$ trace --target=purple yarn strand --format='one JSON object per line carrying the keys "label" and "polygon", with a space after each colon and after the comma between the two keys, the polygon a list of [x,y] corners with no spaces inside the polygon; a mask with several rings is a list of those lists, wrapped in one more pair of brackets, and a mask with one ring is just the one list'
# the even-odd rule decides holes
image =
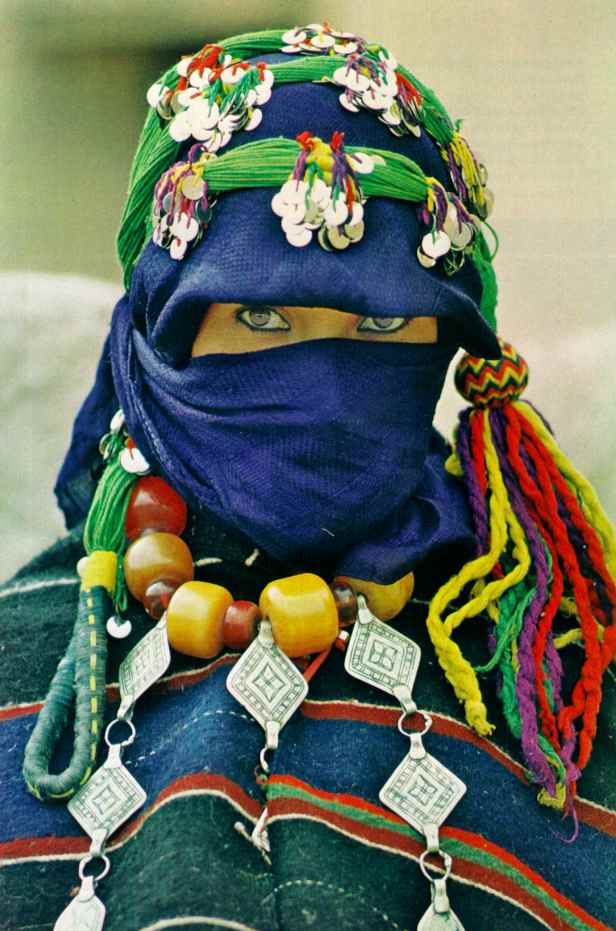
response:
{"label": "purple yarn strand", "polygon": [[522,747],[526,761],[539,782],[553,795],[556,787],[554,774],[538,744],[538,726],[536,708],[535,666],[533,654],[533,644],[537,631],[540,615],[546,603],[549,584],[549,571],[542,540],[524,502],[514,475],[508,462],[502,413],[495,408],[489,415],[493,439],[513,510],[525,533],[535,568],[535,592],[527,609],[518,642],[519,671],[516,677],[516,692],[520,713]]}
{"label": "purple yarn strand", "polygon": [[471,509],[476,533],[476,552],[478,557],[489,550],[489,531],[487,507],[485,499],[475,473],[474,463],[470,449],[470,423],[469,418],[470,410],[466,409],[460,416],[456,445],[458,457],[463,469],[464,480]]}

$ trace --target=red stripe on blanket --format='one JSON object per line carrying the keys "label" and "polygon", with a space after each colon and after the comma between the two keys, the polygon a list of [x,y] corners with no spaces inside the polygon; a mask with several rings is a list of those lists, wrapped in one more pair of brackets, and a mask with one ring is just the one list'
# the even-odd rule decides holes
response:
{"label": "red stripe on blanket", "polygon": [[[262,805],[255,799],[250,796],[236,783],[222,775],[200,772],[181,776],[163,789],[149,807],[132,819],[113,836],[110,848],[123,841],[137,832],[145,820],[153,814],[162,803],[175,796],[179,797],[191,791],[220,792],[234,802],[256,820],[262,811]],[[26,859],[30,857],[53,856],[84,853],[89,849],[90,841],[87,836],[59,836],[21,838],[0,844],[0,858],[9,859]]]}
{"label": "red stripe on blanket", "polygon": [[[307,717],[315,719],[359,721],[382,726],[395,727],[400,715],[399,709],[348,702],[333,701],[329,702],[318,702],[306,699],[300,707],[300,711]],[[487,753],[524,784],[529,785],[522,766],[508,756],[495,744],[477,734],[464,724],[450,719],[430,710],[429,713],[433,722],[431,729],[433,733],[464,741]],[[578,797],[575,804],[578,817],[584,823],[612,837],[616,837],[616,813]]]}
{"label": "red stripe on blanket", "polygon": [[[327,825],[335,825],[349,833],[373,843],[406,853],[418,858],[425,847],[409,834],[403,834],[385,827],[373,827],[337,812],[328,809],[325,818],[322,807],[295,797],[272,799],[268,805],[271,817],[288,814],[309,816]],[[543,903],[506,876],[493,869],[478,864],[457,855],[453,874],[482,885],[508,897],[526,908],[551,926],[556,914]],[[479,835],[443,828],[440,832],[442,836],[453,836],[471,846],[486,850],[513,867],[533,883],[541,888],[564,908],[570,911],[596,931],[613,931],[609,927],[598,921],[569,899],[560,893],[540,876],[512,855],[492,844]],[[315,795],[328,795],[289,777],[273,777],[273,781],[293,782]],[[565,921],[559,915],[559,928],[563,931],[576,931],[575,926]],[[354,806],[360,808],[364,807],[363,800],[354,799]],[[349,796],[334,795],[337,801],[353,798]],[[369,806],[382,817],[383,811],[375,806]],[[394,816],[398,823],[405,823]]]}
{"label": "red stripe on blanket", "polygon": [[[233,653],[223,655],[207,666],[193,671],[179,672],[154,684],[151,688],[151,692],[160,694],[185,688],[195,684],[205,679],[214,671],[221,666],[230,665],[236,661],[238,654]],[[9,706],[0,710],[0,721],[39,712],[43,706],[43,700],[28,704]],[[117,684],[106,685],[106,701],[111,702],[119,701],[120,697]]]}

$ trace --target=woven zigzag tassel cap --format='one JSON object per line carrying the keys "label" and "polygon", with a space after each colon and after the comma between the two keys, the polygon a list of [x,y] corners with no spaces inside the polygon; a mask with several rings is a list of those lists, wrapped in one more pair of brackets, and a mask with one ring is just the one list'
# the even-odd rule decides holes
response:
{"label": "woven zigzag tassel cap", "polygon": [[[456,369],[455,382],[459,392],[474,406],[461,414],[448,471],[464,479],[477,534],[477,556],[438,591],[429,608],[428,627],[439,661],[465,708],[467,720],[478,733],[486,735],[492,731],[480,687],[480,677],[496,668],[499,673],[499,692],[509,729],[520,739],[531,779],[541,786],[539,801],[558,808],[573,803],[578,777],[588,761],[596,733],[602,675],[616,653],[616,539],[591,485],[577,472],[559,448],[549,426],[530,403],[519,399],[528,381],[528,365],[512,346],[502,341],[502,360],[491,360],[465,355]],[[473,668],[454,639],[454,632],[466,620],[481,615],[488,623],[488,658],[484,665]],[[564,693],[563,664],[576,679],[569,695]],[[582,650],[565,649],[575,642]]]}

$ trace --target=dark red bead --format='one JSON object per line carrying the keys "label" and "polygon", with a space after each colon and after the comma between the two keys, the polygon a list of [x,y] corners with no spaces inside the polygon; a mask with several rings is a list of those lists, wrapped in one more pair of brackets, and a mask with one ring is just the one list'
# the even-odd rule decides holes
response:
{"label": "dark red bead", "polygon": [[162,478],[155,476],[147,476],[137,480],[130,496],[126,514],[125,527],[126,538],[133,540],[146,530],[152,530],[181,535],[186,526],[187,516],[187,508],[184,501]]}
{"label": "dark red bead", "polygon": [[356,595],[348,585],[334,582],[331,587],[338,612],[339,622],[341,627],[348,626],[356,621],[358,607]]}
{"label": "dark red bead", "polygon": [[244,600],[233,601],[227,609],[223,621],[223,642],[229,649],[244,650],[256,636],[258,631],[258,624],[262,616],[259,608],[255,603]]}
{"label": "dark red bead", "polygon": [[147,613],[156,620],[159,620],[167,609],[171,598],[179,586],[179,583],[173,581],[157,580],[148,586],[143,597],[143,605]]}

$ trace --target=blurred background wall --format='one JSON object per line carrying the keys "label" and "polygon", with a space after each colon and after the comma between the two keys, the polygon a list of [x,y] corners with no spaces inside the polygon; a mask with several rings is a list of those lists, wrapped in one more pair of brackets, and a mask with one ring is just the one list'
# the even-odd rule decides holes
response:
{"label": "blurred background wall", "polygon": [[[589,2],[525,0],[434,0],[428,5],[405,0],[276,2],[272,0],[167,3],[162,0],[0,0],[2,218],[0,229],[0,308],[4,328],[0,352],[3,373],[0,532],[4,545],[1,579],[62,532],[62,522],[53,502],[52,485],[67,443],[74,412],[88,390],[120,279],[113,246],[131,160],[146,111],[145,91],[169,64],[208,41],[259,28],[298,25],[327,18],[335,26],[381,42],[435,91],[487,163],[496,204],[492,219],[502,241],[495,267],[500,281],[499,331],[522,349],[532,369],[529,395],[552,423],[565,450],[596,485],[612,519],[616,518],[616,425],[614,357],[616,338],[613,296],[615,282],[616,180],[612,159],[616,137],[616,12],[613,0]],[[458,404],[450,388],[439,406],[439,424],[449,430]]]}

